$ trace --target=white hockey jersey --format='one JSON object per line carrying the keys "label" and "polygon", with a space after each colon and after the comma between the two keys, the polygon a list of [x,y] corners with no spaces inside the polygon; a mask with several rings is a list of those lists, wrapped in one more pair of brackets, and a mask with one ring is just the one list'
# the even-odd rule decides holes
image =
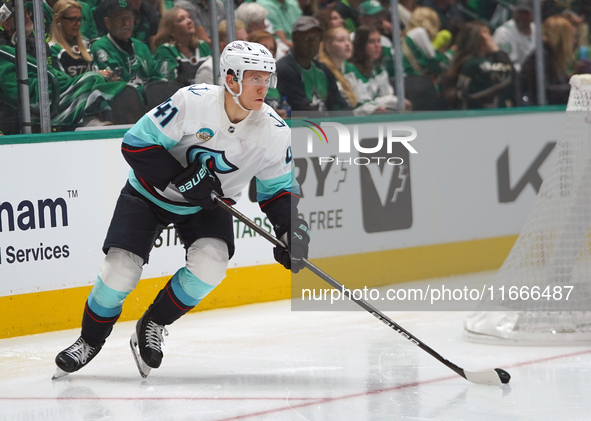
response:
{"label": "white hockey jersey", "polygon": [[[299,187],[293,176],[290,127],[265,103],[260,111],[253,111],[240,123],[232,123],[227,116],[224,106],[224,96],[225,88],[213,85],[200,84],[182,88],[167,101],[154,108],[139,120],[124,136],[123,144],[134,148],[133,152],[139,152],[153,148],[164,148],[185,168],[198,159],[203,163],[213,157],[215,173],[220,179],[225,198],[237,201],[253,176],[257,178],[257,198],[259,202],[268,200],[283,191],[299,194]],[[128,180],[134,188],[155,204],[171,212],[179,214],[190,214],[198,212],[201,208],[189,204],[175,186],[170,183],[162,190],[147,184],[135,172],[132,165]],[[155,164],[148,171],[160,171]]]}

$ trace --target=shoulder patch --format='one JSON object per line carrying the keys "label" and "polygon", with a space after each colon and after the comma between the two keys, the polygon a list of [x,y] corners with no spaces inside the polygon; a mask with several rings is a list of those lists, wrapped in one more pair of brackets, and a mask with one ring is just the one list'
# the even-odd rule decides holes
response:
{"label": "shoulder patch", "polygon": [[197,96],[201,96],[200,90],[203,94],[203,92],[206,92],[210,90],[207,86],[195,85],[193,85],[188,88],[188,91]]}
{"label": "shoulder patch", "polygon": [[267,114],[274,119],[275,121],[276,119],[277,124],[274,125],[277,127],[285,127],[286,125],[286,123],[279,117],[274,115],[274,113],[270,112]]}

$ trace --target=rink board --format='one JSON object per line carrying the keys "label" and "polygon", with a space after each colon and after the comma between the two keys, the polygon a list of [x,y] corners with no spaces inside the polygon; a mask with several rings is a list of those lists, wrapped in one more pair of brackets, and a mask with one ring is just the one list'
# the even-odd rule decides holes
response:
{"label": "rink board", "polygon": [[[361,138],[375,137],[378,125],[390,123],[414,127],[418,135],[412,144],[419,153],[408,157],[403,168],[377,170],[354,165],[329,168],[316,165],[321,155],[333,156],[318,143],[311,154],[307,148],[308,127],[293,127],[293,159],[304,196],[299,211],[311,222],[312,240],[310,258],[340,281],[353,287],[380,285],[498,268],[509,251],[535,199],[535,189],[522,179],[536,172],[543,176],[548,161],[531,165],[559,137],[565,112],[549,109],[538,112],[473,112],[361,118],[354,120]],[[10,137],[0,140],[0,165],[2,176],[0,194],[0,338],[80,326],[83,302],[95,280],[103,256],[101,246],[120,189],[124,183],[129,169],[119,152],[122,131],[111,131]],[[290,297],[290,274],[273,262],[271,245],[235,220],[236,253],[225,281],[198,306],[200,310]],[[169,277],[183,264],[184,252],[172,228],[164,232],[154,248],[139,285],[124,305],[123,319],[137,319]],[[237,208],[269,231],[271,227],[246,188]],[[385,217],[376,217],[366,205],[371,197],[366,194],[368,176],[376,192],[386,192]],[[509,184],[501,189],[502,171],[507,173]],[[353,130],[351,120],[335,119]]]}

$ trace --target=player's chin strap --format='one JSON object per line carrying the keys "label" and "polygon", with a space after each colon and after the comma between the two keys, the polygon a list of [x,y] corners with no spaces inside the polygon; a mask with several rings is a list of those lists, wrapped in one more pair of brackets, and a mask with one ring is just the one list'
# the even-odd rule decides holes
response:
{"label": "player's chin strap", "polygon": [[242,91],[242,83],[235,79],[238,83],[239,87],[239,91],[237,94],[230,89],[229,85],[228,85],[226,80],[224,80],[224,84],[227,90],[232,96],[234,102],[243,110],[249,112],[253,110],[247,109],[241,105],[238,97],[241,95]]}

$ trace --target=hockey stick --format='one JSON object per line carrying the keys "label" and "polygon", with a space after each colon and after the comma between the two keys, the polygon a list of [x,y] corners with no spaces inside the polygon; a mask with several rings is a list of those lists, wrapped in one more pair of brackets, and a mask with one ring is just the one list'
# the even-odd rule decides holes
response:
{"label": "hockey stick", "polygon": [[[511,377],[507,371],[499,368],[492,370],[476,372],[465,370],[444,358],[435,351],[370,304],[363,300],[354,298],[350,290],[307,260],[303,259],[306,267],[334,288],[348,294],[349,298],[379,320],[428,353],[449,368],[470,382],[477,384],[501,386],[509,383]],[[212,196],[214,200],[220,207],[245,224],[276,246],[286,248],[286,245],[274,236],[266,231],[240,212],[217,196]]]}

